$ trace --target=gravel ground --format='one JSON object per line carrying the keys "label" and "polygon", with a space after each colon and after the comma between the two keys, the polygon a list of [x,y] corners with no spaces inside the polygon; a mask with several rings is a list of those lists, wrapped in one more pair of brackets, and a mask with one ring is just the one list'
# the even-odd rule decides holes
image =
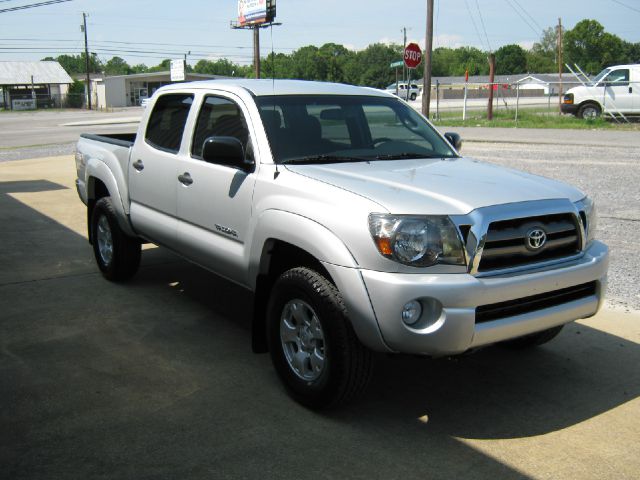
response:
{"label": "gravel ground", "polygon": [[76,153],[75,152],[75,142],[63,144],[27,147],[0,149],[0,162],[18,160],[37,158],[52,156],[58,156]]}
{"label": "gravel ground", "polygon": [[607,297],[610,304],[628,309],[640,310],[640,257],[638,253],[640,226],[640,148],[616,147],[546,145],[468,142],[463,145],[463,153],[467,156],[567,182],[580,188],[595,199],[598,211],[598,238],[608,244],[610,251],[609,283]]}
{"label": "gravel ground", "polygon": [[[546,145],[522,143],[494,143],[469,141],[463,144],[463,153],[467,156],[571,183],[586,192],[595,199],[599,214],[598,237],[610,246],[611,254],[607,298],[610,305],[630,310],[640,310],[640,259],[637,236],[640,232],[640,148],[635,147]],[[4,161],[73,154],[75,143],[0,150],[0,162]]]}

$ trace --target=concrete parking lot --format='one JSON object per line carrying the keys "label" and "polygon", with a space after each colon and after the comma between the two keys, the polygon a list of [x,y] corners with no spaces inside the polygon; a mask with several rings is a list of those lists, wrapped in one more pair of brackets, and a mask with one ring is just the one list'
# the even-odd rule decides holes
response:
{"label": "concrete parking lot", "polygon": [[[140,273],[129,284],[115,285],[104,280],[98,272],[86,239],[85,212],[75,192],[73,156],[66,155],[0,163],[0,360],[0,478],[132,478],[312,478],[415,479],[435,478],[636,479],[640,468],[640,314],[634,309],[633,290],[619,290],[615,301],[594,318],[570,324],[557,339],[542,348],[518,353],[498,346],[468,356],[446,359],[378,356],[372,386],[363,400],[337,412],[318,414],[298,406],[285,395],[267,356],[250,352],[250,297],[246,292],[156,247],[144,250]],[[469,143],[465,148],[475,156],[534,170],[542,167],[532,159],[541,157],[544,174],[570,179],[578,177],[577,166],[545,158],[560,147],[538,150],[533,144]],[[606,230],[628,230],[628,243],[615,240],[621,253],[637,251],[637,193],[610,192],[605,179],[615,163],[601,165],[599,194]],[[623,174],[606,181],[625,188],[639,169],[633,159],[612,146],[598,145],[594,157],[613,152]],[[637,282],[638,271],[625,271],[620,253],[619,281]],[[624,216],[614,205],[623,201],[630,203]],[[582,169],[598,169],[593,156]]]}

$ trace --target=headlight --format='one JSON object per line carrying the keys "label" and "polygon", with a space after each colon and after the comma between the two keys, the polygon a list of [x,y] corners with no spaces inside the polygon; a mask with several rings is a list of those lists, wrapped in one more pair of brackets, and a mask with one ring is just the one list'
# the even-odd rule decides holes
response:
{"label": "headlight", "polygon": [[460,265],[465,265],[463,247],[456,228],[447,216],[413,216],[378,214],[370,214],[369,219],[369,228],[375,244],[379,252],[385,257],[406,265],[417,267],[425,267],[437,264]]}
{"label": "headlight", "polygon": [[595,203],[591,198],[587,196],[580,201],[576,203],[576,208],[579,210],[581,219],[582,220],[586,236],[586,242],[587,244],[594,239],[597,227],[597,213]]}

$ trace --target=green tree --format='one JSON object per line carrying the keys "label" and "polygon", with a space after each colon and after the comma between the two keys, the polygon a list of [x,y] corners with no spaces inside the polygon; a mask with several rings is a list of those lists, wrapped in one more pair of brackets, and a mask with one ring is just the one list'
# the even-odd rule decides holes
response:
{"label": "green tree", "polygon": [[496,73],[504,75],[517,74],[526,72],[527,62],[526,52],[523,48],[515,44],[511,44],[500,47],[495,53],[496,63]]}
{"label": "green tree", "polygon": [[152,67],[147,68],[147,72],[155,72],[170,71],[171,59],[165,59],[162,61],[157,65]]}
{"label": "green tree", "polygon": [[628,60],[623,41],[615,35],[605,32],[604,27],[595,20],[586,19],[577,23],[574,28],[566,32],[563,43],[565,61],[569,64],[577,64],[584,70],[590,73],[596,73],[607,66],[624,63]]}
{"label": "green tree", "polygon": [[[58,62],[68,74],[73,75],[75,74],[86,73],[85,53],[81,53],[80,55],[61,55],[55,58],[47,57],[43,60],[54,60]],[[102,70],[102,66],[98,57],[92,54],[89,58],[89,73],[98,73]]]}
{"label": "green tree", "polygon": [[104,74],[113,76],[117,75],[126,75],[131,73],[131,69],[127,62],[120,57],[117,56],[113,57],[104,64]]}
{"label": "green tree", "polygon": [[67,103],[70,108],[81,108],[84,102],[85,98],[85,83],[78,80],[74,80],[72,84],[68,86]]}
{"label": "green tree", "polygon": [[130,68],[130,73],[132,74],[145,73],[148,71],[148,67],[146,65],[142,64],[138,64],[133,66]]}
{"label": "green tree", "polygon": [[[398,45],[389,45],[377,43],[370,45],[364,50],[357,52],[356,58],[357,62],[357,68],[354,68],[352,72],[357,74],[357,79],[353,78],[351,83],[378,88],[383,88],[395,81],[395,74],[394,70],[390,68],[390,64],[402,58],[402,47]],[[417,77],[421,75],[417,73],[411,76]]]}

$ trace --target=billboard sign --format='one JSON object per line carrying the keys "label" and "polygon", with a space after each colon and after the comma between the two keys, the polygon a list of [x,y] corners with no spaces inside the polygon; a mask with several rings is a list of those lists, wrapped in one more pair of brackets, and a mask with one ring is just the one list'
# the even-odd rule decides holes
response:
{"label": "billboard sign", "polygon": [[254,25],[271,22],[275,18],[276,10],[276,0],[238,0],[238,22],[239,26]]}
{"label": "billboard sign", "polygon": [[185,81],[185,61],[182,59],[174,59],[176,60],[171,60],[170,65],[170,81],[175,82]]}

